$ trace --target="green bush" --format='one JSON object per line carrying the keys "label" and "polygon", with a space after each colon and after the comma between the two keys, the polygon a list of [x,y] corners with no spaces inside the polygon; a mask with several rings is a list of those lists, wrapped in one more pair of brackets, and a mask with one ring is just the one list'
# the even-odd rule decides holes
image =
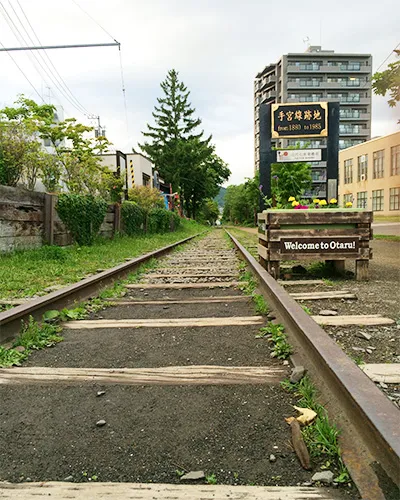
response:
{"label": "green bush", "polygon": [[170,214],[171,226],[171,230],[174,231],[178,229],[180,227],[182,218],[175,212],[169,212]]}
{"label": "green bush", "polygon": [[155,208],[150,210],[149,210],[147,218],[147,232],[151,234],[156,233],[163,233],[171,231],[171,215],[170,217],[171,212],[163,208]]}
{"label": "green bush", "polygon": [[58,199],[56,208],[59,216],[72,236],[75,242],[81,245],[91,245],[99,231],[107,211],[107,203],[101,198],[90,195],[72,194],[61,194]]}
{"label": "green bush", "polygon": [[123,225],[124,230],[126,234],[131,235],[139,234],[144,232],[145,222],[145,212],[136,202],[124,201],[121,206],[121,213]]}

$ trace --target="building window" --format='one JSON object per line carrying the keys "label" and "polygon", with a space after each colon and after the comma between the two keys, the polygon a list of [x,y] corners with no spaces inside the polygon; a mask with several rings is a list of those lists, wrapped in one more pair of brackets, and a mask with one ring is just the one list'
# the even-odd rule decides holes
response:
{"label": "building window", "polygon": [[399,175],[400,173],[400,145],[397,145],[391,148],[391,175]]}
{"label": "building window", "polygon": [[142,177],[143,186],[150,186],[150,176],[144,173],[143,172]]}
{"label": "building window", "polygon": [[390,195],[389,206],[389,210],[400,210],[400,187],[396,187],[394,188],[390,188],[390,192],[389,190]]}
{"label": "building window", "polygon": [[358,192],[357,195],[357,208],[367,208],[367,192],[365,191],[363,192]]}
{"label": "building window", "polygon": [[380,178],[384,177],[384,150],[380,150],[373,153],[373,179]]}
{"label": "building window", "polygon": [[362,156],[358,156],[358,182],[367,180],[368,176],[367,177],[368,165],[368,155],[360,155]]}
{"label": "building window", "polygon": [[372,210],[375,211],[383,211],[384,199],[384,190],[382,189],[380,190],[373,190],[372,193]]}
{"label": "building window", "polygon": [[349,203],[349,202],[352,203],[353,201],[353,197],[352,193],[348,193],[350,194],[344,194],[344,204]]}
{"label": "building window", "polygon": [[349,159],[344,161],[344,183],[347,184],[351,184],[353,181],[353,159]]}

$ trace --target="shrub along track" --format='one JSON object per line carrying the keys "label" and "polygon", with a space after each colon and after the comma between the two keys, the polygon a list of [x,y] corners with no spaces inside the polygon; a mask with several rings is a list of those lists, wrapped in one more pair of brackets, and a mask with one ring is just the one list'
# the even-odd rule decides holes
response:
{"label": "shrub along track", "polygon": [[[214,231],[186,248],[163,259],[159,267],[143,276],[143,282],[127,285],[126,295],[114,300],[113,305],[85,320],[68,322],[64,326],[64,341],[53,348],[34,353],[22,367],[0,370],[0,420],[2,428],[0,448],[0,480],[19,483],[0,486],[0,498],[29,498],[39,493],[58,498],[88,498],[88,490],[97,498],[246,498],[334,498],[343,496],[343,491],[305,487],[313,473],[302,468],[290,444],[290,429],[283,418],[294,414],[296,399],[281,389],[279,383],[289,375],[289,368],[271,356],[265,339],[254,339],[266,319],[255,313],[251,301],[236,287],[239,275],[237,258],[220,231]],[[182,485],[181,473],[203,469],[210,483],[217,481],[220,485]],[[282,312],[274,293],[281,298],[287,296],[280,286],[278,291],[268,295],[278,317]],[[245,252],[240,249],[260,279],[260,287],[266,290],[267,279]],[[93,485],[95,481],[120,483]],[[41,481],[57,481],[43,486]],[[314,469],[321,464],[314,460]]]}

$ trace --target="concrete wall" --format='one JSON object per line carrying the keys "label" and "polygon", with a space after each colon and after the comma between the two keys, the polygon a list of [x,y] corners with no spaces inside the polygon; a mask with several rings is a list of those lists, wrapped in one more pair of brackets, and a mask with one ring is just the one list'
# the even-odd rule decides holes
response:
{"label": "concrete wall", "polygon": [[[339,151],[339,202],[342,204],[344,200],[344,195],[352,195],[354,199],[353,206],[357,208],[357,192],[367,192],[367,209],[372,211],[372,191],[379,190],[384,190],[383,210],[375,213],[381,215],[400,215],[400,210],[390,210],[390,188],[400,188],[400,175],[391,175],[391,163],[392,161],[391,148],[395,146],[400,146],[400,132],[370,140],[359,145]],[[384,149],[384,176],[381,178],[373,179],[373,153]],[[363,181],[358,182],[358,157],[362,155],[368,155],[367,179]],[[353,178],[353,182],[345,185],[344,165],[345,161],[352,158]]]}

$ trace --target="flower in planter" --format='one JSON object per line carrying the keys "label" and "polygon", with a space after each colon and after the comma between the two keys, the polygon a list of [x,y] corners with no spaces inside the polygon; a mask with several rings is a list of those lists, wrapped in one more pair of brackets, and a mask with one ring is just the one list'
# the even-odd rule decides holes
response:
{"label": "flower in planter", "polygon": [[296,201],[295,197],[292,196],[288,198],[289,203],[290,202],[292,202]]}
{"label": "flower in planter", "polygon": [[313,202],[316,206],[317,205],[320,203],[320,200],[318,199],[314,199]]}
{"label": "flower in planter", "polygon": [[300,203],[294,199],[292,202],[292,206],[296,208],[296,207],[300,205]]}
{"label": "flower in planter", "polygon": [[351,208],[353,205],[353,203],[349,201],[350,202],[346,202],[345,207],[347,208]]}
{"label": "flower in planter", "polygon": [[326,200],[319,200],[319,205],[322,206],[326,206],[327,204]]}
{"label": "flower in planter", "polygon": [[299,204],[295,206],[294,205],[294,209],[307,209],[310,208],[306,205],[303,205]]}
{"label": "flower in planter", "polygon": [[333,198],[329,201],[329,204],[333,204],[331,205],[336,204],[337,204],[337,199]]}

